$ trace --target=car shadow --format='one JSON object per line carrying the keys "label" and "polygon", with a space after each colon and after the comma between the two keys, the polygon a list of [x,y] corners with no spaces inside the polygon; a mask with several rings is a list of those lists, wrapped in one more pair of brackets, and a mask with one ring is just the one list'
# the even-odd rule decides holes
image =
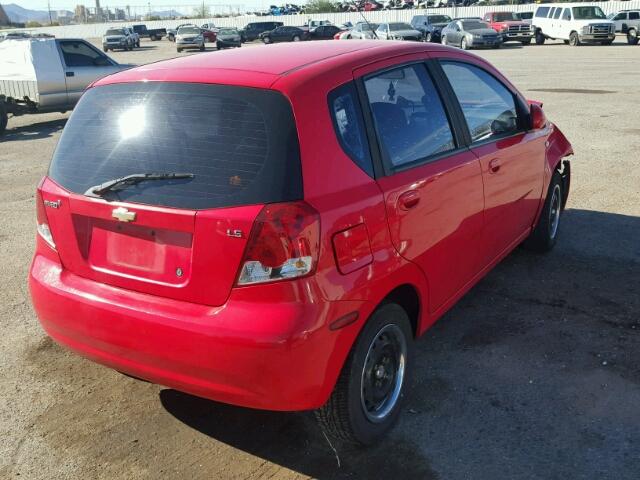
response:
{"label": "car shadow", "polygon": [[631,458],[638,458],[634,445],[640,444],[640,417],[636,414],[640,395],[640,356],[640,276],[640,217],[568,208],[563,215],[557,247],[545,256],[517,248],[416,342],[414,369],[399,423],[379,445],[366,449],[327,440],[310,412],[294,413],[265,412],[225,405],[168,389],[160,391],[160,400],[166,411],[184,424],[217,441],[314,478],[468,478],[473,471],[473,478],[590,478],[594,472],[607,472],[611,478],[634,478]]}
{"label": "car shadow", "polygon": [[390,478],[400,472],[408,478],[428,480],[437,478],[429,466],[428,460],[415,448],[391,437],[372,449],[366,449],[348,445],[326,438],[315,421],[313,414],[308,412],[294,413],[271,412],[241,408],[214,402],[170,389],[160,391],[160,400],[164,408],[177,419],[192,428],[210,437],[233,447],[310,477],[322,479],[359,478]]}
{"label": "car shadow", "polygon": [[11,128],[11,123],[12,119],[10,117],[8,127],[4,134],[0,136],[0,142],[17,141],[24,141],[38,139],[49,138],[55,133],[63,129],[67,121],[67,118],[35,123],[18,127]]}

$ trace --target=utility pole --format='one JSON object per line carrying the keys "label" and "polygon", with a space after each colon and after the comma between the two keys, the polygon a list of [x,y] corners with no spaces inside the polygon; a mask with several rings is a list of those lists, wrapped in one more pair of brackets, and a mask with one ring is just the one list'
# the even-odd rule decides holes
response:
{"label": "utility pole", "polygon": [[50,25],[52,25],[52,16],[51,12],[50,1],[48,0],[47,4],[48,6],[48,10]]}

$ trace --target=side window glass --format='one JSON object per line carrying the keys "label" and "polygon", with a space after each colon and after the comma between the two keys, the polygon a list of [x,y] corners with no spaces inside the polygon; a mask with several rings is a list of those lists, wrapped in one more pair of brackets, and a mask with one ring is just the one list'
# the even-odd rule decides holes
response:
{"label": "side window glass", "polygon": [[439,95],[424,66],[420,64],[400,68],[384,72],[365,80],[365,86],[377,135],[383,156],[395,167],[426,159],[431,156],[452,150],[455,146],[452,130]]}
{"label": "side window glass", "polygon": [[460,104],[471,135],[472,142],[482,141],[494,137],[513,133],[519,130],[517,111],[514,95],[504,85],[483,69],[469,64],[448,61],[442,63],[442,67]]}
{"label": "side window glass", "polygon": [[334,90],[329,96],[329,106],[336,134],[343,149],[352,160],[364,171],[370,176],[374,177],[373,167],[366,135],[362,113],[358,98],[357,91],[352,83],[351,83]]}
{"label": "side window glass", "polygon": [[546,18],[548,13],[549,13],[549,7],[539,7],[536,12],[535,17],[540,18]]}
{"label": "side window glass", "polygon": [[103,62],[97,61],[102,55],[82,42],[68,41],[61,41],[60,45],[66,65],[70,67],[95,66]]}
{"label": "side window glass", "polygon": [[565,8],[563,12],[562,20],[571,20],[571,12],[570,8]]}
{"label": "side window glass", "polygon": [[640,12],[630,12],[629,15],[629,19],[632,20],[636,20],[640,19]]}
{"label": "side window glass", "polygon": [[556,19],[558,19],[559,18],[562,11],[562,9],[561,8],[557,8],[556,10],[553,18]]}

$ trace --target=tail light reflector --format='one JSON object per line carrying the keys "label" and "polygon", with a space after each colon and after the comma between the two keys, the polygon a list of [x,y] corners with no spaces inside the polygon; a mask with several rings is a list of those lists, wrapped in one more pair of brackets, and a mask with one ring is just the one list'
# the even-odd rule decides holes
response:
{"label": "tail light reflector", "polygon": [[40,236],[52,249],[56,248],[48,223],[47,214],[46,214],[44,202],[40,191],[38,190],[36,194],[37,232]]}
{"label": "tail light reflector", "polygon": [[320,220],[318,212],[303,201],[266,205],[255,219],[243,258],[237,282],[238,286],[297,278],[313,273],[316,268],[319,250]]}

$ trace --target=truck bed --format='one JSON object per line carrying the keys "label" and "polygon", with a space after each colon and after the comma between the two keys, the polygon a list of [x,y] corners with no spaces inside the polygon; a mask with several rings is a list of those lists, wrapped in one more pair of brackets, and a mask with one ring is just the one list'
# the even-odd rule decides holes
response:
{"label": "truck bed", "polygon": [[21,101],[26,97],[34,103],[39,103],[39,94],[37,81],[15,80],[6,80],[0,79],[0,96],[4,96],[10,98]]}

